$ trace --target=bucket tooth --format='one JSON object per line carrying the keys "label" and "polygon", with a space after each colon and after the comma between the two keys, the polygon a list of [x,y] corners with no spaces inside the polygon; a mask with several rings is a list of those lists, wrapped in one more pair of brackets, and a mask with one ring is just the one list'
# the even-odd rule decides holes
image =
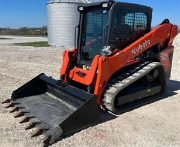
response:
{"label": "bucket tooth", "polygon": [[9,103],[5,108],[15,107],[17,105],[18,106],[19,105],[20,106],[18,102],[12,101],[9,102]]}
{"label": "bucket tooth", "polygon": [[19,105],[15,105],[14,108],[11,108],[13,109],[9,112],[12,113],[20,110],[26,112],[24,109],[24,107],[22,107],[22,106],[18,104]]}
{"label": "bucket tooth", "polygon": [[30,119],[28,125],[24,128],[27,130],[34,128],[36,125],[41,124],[41,120],[40,122],[37,118],[32,118]]}
{"label": "bucket tooth", "polygon": [[14,107],[14,104],[10,102],[5,108],[7,108]]}
{"label": "bucket tooth", "polygon": [[42,123],[41,122],[40,120],[36,118],[32,118],[30,121],[33,123],[38,124]]}
{"label": "bucket tooth", "polygon": [[12,101],[9,99],[7,99],[1,102],[2,104],[9,103]]}
{"label": "bucket tooth", "polygon": [[48,145],[51,139],[51,136],[45,136],[44,141],[43,140],[44,145]]}
{"label": "bucket tooth", "polygon": [[9,112],[12,113],[20,110],[19,109],[18,107],[15,107]]}
{"label": "bucket tooth", "polygon": [[21,103],[15,101],[11,101],[12,104],[17,105]]}
{"label": "bucket tooth", "polygon": [[25,130],[28,130],[33,128],[37,125],[35,123],[31,122],[25,127]]}
{"label": "bucket tooth", "polygon": [[36,117],[34,116],[30,113],[28,113],[28,112],[24,110],[23,113],[24,111],[24,116],[20,122],[18,123],[25,123],[30,121],[30,119],[34,119]]}
{"label": "bucket tooth", "polygon": [[14,117],[16,118],[24,116],[25,113],[27,113],[20,110]]}
{"label": "bucket tooth", "polygon": [[22,123],[29,122],[30,118],[25,116],[23,118],[19,123]]}
{"label": "bucket tooth", "polygon": [[31,135],[31,137],[35,137],[43,134],[43,130],[42,130],[38,128],[37,128],[34,133],[35,134]]}

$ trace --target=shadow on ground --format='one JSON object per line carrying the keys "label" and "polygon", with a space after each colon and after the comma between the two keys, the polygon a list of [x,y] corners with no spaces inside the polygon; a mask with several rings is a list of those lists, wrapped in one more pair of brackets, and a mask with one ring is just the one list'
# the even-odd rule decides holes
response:
{"label": "shadow on ground", "polygon": [[180,90],[180,82],[179,81],[169,80],[167,83],[167,87],[166,91],[167,89],[166,93],[166,97],[172,96],[178,93],[175,91]]}

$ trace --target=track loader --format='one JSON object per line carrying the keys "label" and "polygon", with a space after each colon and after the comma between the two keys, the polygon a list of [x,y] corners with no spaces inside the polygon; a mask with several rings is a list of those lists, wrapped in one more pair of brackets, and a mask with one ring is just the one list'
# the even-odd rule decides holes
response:
{"label": "track loader", "polygon": [[69,50],[63,52],[63,63],[60,72],[60,80],[56,80],[43,74],[39,75],[13,92],[10,99],[3,101],[7,108],[12,108],[11,111],[15,113],[15,117],[22,117],[21,123],[27,123],[26,129],[30,129],[36,127],[37,129],[32,136],[37,136],[43,134],[46,136],[44,140],[44,144],[51,144],[65,136],[96,124],[100,121],[100,117],[99,110],[102,108],[116,114],[122,113],[126,108],[130,107],[135,103],[141,102],[153,97],[162,97],[166,90],[166,80],[170,79],[173,51],[174,47],[172,45],[174,39],[177,33],[178,26],[171,24],[167,18],[159,25],[155,28],[151,30],[152,8],[142,5],[119,2],[110,1],[106,2],[101,2],[79,6],[78,10],[80,14],[80,19],[79,24],[75,29],[78,34],[75,40],[75,49]]}

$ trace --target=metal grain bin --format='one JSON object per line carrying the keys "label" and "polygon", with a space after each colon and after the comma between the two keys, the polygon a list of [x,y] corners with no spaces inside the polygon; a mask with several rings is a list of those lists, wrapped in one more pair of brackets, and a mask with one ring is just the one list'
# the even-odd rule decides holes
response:
{"label": "metal grain bin", "polygon": [[48,27],[48,42],[50,45],[61,46],[74,46],[75,34],[75,27],[78,25],[79,21],[79,13],[77,10],[78,5],[82,5],[84,3],[88,3],[88,1],[84,0],[78,0],[74,1],[72,0],[70,1],[64,0],[58,1],[60,0],[56,0],[49,2],[47,5],[47,9]]}

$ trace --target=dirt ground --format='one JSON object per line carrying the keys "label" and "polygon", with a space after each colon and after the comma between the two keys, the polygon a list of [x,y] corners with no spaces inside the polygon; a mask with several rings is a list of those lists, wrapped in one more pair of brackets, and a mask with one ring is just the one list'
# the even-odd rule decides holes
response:
{"label": "dirt ground", "polygon": [[[54,147],[62,146],[67,147],[73,146],[77,147],[81,146],[82,147],[88,146],[93,147],[95,146],[112,147],[118,146],[125,147],[135,146],[150,147],[154,146],[159,147],[180,147],[180,72],[180,35],[178,35],[174,43],[175,47],[171,79],[168,84],[166,97],[163,99],[136,109],[118,116],[113,116],[104,112],[102,116],[102,122],[97,125],[81,131],[52,145]],[[45,47],[41,48],[12,46],[12,43],[17,42],[26,42],[30,40],[35,41],[45,41],[47,38],[38,38],[20,37],[6,36],[13,39],[9,40],[0,40],[0,98],[5,99],[10,96],[11,92],[34,77],[41,73],[46,73],[47,75],[57,79],[59,78],[59,73],[62,57],[61,58],[62,50],[59,48]],[[25,131],[22,125],[18,123],[18,119],[15,119],[12,114],[10,114],[8,109],[4,109],[4,106],[0,105],[0,147],[27,147],[42,146],[41,142],[41,138],[31,138],[30,135],[33,130]]]}

